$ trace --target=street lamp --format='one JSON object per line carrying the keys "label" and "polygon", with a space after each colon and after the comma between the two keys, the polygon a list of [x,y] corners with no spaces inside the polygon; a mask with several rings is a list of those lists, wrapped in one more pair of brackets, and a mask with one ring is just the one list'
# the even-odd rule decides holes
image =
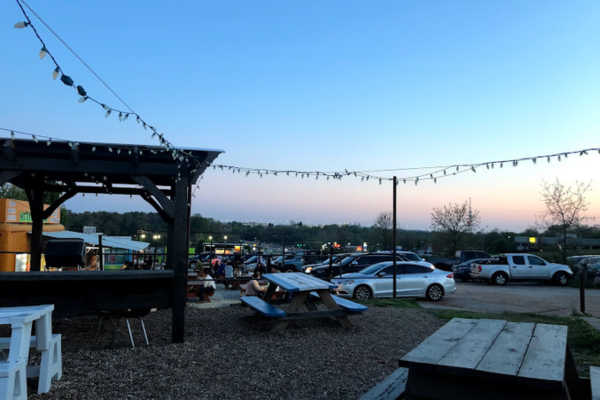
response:
{"label": "street lamp", "polygon": [[210,244],[210,253],[211,257],[210,257],[212,260],[213,246],[213,241],[212,243],[213,237],[211,236],[209,236]]}
{"label": "street lamp", "polygon": [[227,236],[224,236],[224,255],[228,254],[227,253]]}

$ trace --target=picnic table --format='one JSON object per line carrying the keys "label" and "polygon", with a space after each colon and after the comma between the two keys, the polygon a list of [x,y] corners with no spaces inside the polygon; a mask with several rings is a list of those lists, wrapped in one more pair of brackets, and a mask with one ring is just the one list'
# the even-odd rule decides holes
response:
{"label": "picnic table", "polygon": [[567,341],[567,326],[509,322],[502,320],[482,319],[478,320],[454,318],[399,361],[400,365],[409,369],[406,384],[406,399],[453,399],[470,400],[483,399],[487,400],[506,399],[565,399],[590,398],[577,374]]}
{"label": "picnic table", "polygon": [[[303,273],[276,273],[262,275],[262,279],[267,279],[269,285],[262,299],[258,297],[242,297],[241,301],[268,317],[278,318],[278,321],[271,331],[281,331],[285,329],[291,320],[334,317],[342,327],[349,328],[353,326],[347,315],[365,312],[367,307],[339,297],[331,295],[330,289],[336,289],[337,285]],[[293,298],[285,311],[278,308],[271,304],[278,287],[293,294]],[[314,303],[314,300],[322,300],[328,310],[319,311]],[[298,311],[303,304],[308,308],[306,312]]]}
{"label": "picnic table", "polygon": [[[7,338],[0,338],[0,398],[27,398],[27,389],[25,381],[25,377],[39,377],[38,393],[47,393],[50,389],[51,380],[60,379],[62,375],[61,335],[52,335],[52,317],[53,305],[41,305],[37,306],[25,306],[0,308],[0,325],[11,325],[11,336]],[[41,366],[28,366],[30,346],[41,352]],[[35,336],[32,336],[32,327],[35,323]]]}

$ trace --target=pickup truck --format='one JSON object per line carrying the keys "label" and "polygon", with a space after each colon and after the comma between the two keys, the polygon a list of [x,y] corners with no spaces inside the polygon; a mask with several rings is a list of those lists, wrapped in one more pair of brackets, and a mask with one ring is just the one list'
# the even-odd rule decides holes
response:
{"label": "pickup truck", "polygon": [[500,285],[505,285],[508,280],[550,280],[560,286],[565,286],[573,275],[569,266],[561,264],[557,264],[551,263],[535,255],[533,254],[505,254],[481,263],[476,263],[471,266],[471,275],[488,281],[493,284]]}
{"label": "pickup truck", "polygon": [[470,260],[491,258],[491,256],[483,251],[471,250],[457,250],[454,258],[426,258],[426,261],[434,265],[438,269],[445,271],[452,271],[454,265],[460,264]]}

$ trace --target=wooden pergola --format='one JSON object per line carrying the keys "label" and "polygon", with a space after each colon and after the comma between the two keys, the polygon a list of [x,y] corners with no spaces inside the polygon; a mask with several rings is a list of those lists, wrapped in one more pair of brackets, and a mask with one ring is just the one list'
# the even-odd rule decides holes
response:
{"label": "wooden pergola", "polygon": [[[32,220],[30,273],[6,273],[0,274],[35,274],[41,267],[43,220],[47,218],[65,201],[80,193],[140,196],[153,207],[168,225],[168,242],[169,255],[166,269],[172,271],[173,280],[172,297],[173,323],[173,342],[183,342],[184,313],[186,302],[186,289],[190,210],[193,187],[200,176],[222,151],[205,149],[176,149],[154,146],[83,142],[2,139],[2,154],[0,158],[0,186],[8,182],[25,190],[29,201]],[[45,192],[59,192],[63,195],[44,210],[43,197]],[[95,275],[109,272],[93,271]],[[10,281],[18,278],[11,276]]]}

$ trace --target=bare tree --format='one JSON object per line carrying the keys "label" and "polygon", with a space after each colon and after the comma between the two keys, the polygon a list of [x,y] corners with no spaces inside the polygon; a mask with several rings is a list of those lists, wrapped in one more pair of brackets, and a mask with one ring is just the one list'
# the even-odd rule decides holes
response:
{"label": "bare tree", "polygon": [[560,231],[561,250],[563,262],[566,263],[568,239],[568,235],[575,227],[592,218],[582,215],[587,211],[589,202],[586,201],[585,194],[590,190],[591,181],[587,184],[577,182],[574,188],[564,186],[557,178],[555,183],[549,183],[543,180],[541,185],[542,189],[540,193],[546,209],[540,213],[540,224],[543,228],[547,229],[552,226],[556,226]]}
{"label": "bare tree", "polygon": [[469,232],[474,232],[481,222],[478,210],[471,210],[468,200],[461,204],[450,204],[441,208],[434,208],[431,214],[431,228],[435,236],[436,242],[451,252],[452,255],[463,245]]}
{"label": "bare tree", "polygon": [[382,248],[391,250],[393,245],[393,231],[392,233],[393,225],[393,216],[391,211],[383,211],[376,215],[373,227],[376,232],[379,239],[381,240]]}

